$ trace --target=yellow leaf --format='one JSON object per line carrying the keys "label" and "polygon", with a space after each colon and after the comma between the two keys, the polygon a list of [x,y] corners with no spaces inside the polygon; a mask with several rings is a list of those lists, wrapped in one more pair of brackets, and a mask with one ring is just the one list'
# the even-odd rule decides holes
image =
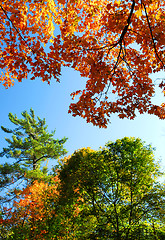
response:
{"label": "yellow leaf", "polygon": [[135,13],[137,17],[141,17],[142,15],[142,9],[138,9]]}

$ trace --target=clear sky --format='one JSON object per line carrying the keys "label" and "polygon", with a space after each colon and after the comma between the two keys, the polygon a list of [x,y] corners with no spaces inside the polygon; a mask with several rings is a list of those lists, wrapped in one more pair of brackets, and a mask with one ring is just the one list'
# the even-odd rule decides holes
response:
{"label": "clear sky", "polygon": [[[56,129],[56,133],[55,138],[61,138],[65,136],[69,138],[65,146],[68,151],[68,154],[72,154],[76,150],[83,147],[90,147],[96,150],[101,146],[103,147],[107,141],[115,141],[115,140],[126,136],[139,137],[148,144],[152,144],[152,146],[156,148],[156,158],[162,158],[162,165],[165,165],[165,120],[160,120],[156,117],[151,115],[138,115],[135,120],[120,120],[115,114],[111,119],[111,124],[109,124],[107,129],[100,129],[88,123],[79,117],[72,117],[68,112],[68,108],[71,101],[70,93],[81,88],[85,85],[85,79],[81,78],[78,72],[68,68],[65,68],[62,72],[61,83],[57,83],[52,80],[50,85],[42,82],[38,79],[33,81],[25,80],[21,83],[15,83],[15,85],[7,90],[0,83],[0,126],[2,125],[6,127],[12,127],[8,118],[8,113],[10,112],[18,115],[16,116],[21,117],[21,112],[25,110],[29,111],[31,107],[34,109],[36,115],[42,118],[46,117],[46,122],[50,131]],[[9,134],[4,134],[0,128],[0,151],[6,144],[4,137]],[[152,101],[162,102],[159,92]],[[165,77],[165,73],[161,73],[152,76],[154,80],[158,77]]]}

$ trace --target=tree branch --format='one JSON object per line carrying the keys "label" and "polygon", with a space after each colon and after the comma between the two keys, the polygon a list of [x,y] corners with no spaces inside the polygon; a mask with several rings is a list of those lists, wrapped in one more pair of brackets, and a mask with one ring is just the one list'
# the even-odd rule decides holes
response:
{"label": "tree branch", "polygon": [[131,22],[131,18],[134,10],[135,5],[135,1],[133,0],[132,3],[131,10],[127,20],[127,24],[124,28],[119,40],[118,43],[121,43],[123,40],[126,33]]}
{"label": "tree branch", "polygon": [[150,24],[149,19],[146,8],[144,3],[142,3],[142,4],[144,8],[147,21],[151,36],[154,50],[157,57],[162,64],[162,65],[164,69],[165,65],[158,54],[155,43],[155,38],[154,40],[152,29]]}
{"label": "tree branch", "polygon": [[29,49],[30,49],[33,54],[35,54],[35,53],[31,47],[30,47],[25,39],[21,34],[14,24],[8,16],[7,12],[6,11],[2,6],[1,4],[0,6],[6,17],[13,27],[20,37],[25,43]]}

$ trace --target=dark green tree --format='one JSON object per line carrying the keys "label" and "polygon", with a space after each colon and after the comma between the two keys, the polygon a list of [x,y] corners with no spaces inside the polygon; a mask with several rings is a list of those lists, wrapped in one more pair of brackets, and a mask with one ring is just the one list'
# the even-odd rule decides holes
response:
{"label": "dark green tree", "polygon": [[156,240],[163,240],[165,236],[165,200],[164,202],[165,193],[164,185],[158,182],[158,178],[161,174],[159,165],[154,158],[152,146],[145,146],[143,142],[139,139],[126,137],[115,142],[110,142],[106,144],[105,148],[95,151],[88,148],[77,151],[61,167],[60,177],[61,181],[61,204],[65,204],[69,213],[69,206],[73,206],[74,204],[78,204],[80,209],[79,216],[75,218],[79,223],[78,234],[76,239],[98,239],[103,240],[107,239],[114,240],[141,240],[145,239]]}
{"label": "dark green tree", "polygon": [[54,138],[55,131],[49,132],[46,123],[45,119],[35,118],[34,110],[30,108],[30,114],[26,111],[22,112],[22,118],[19,119],[16,115],[9,113],[9,120],[15,125],[15,129],[9,129],[2,126],[1,127],[4,132],[8,134],[11,134],[11,138],[5,138],[8,144],[8,146],[4,148],[0,154],[0,157],[4,157],[9,158],[9,161],[1,165],[0,166],[0,185],[1,189],[5,191],[5,187],[6,188],[10,189],[6,196],[1,197],[1,200],[4,201],[9,200],[14,193],[16,188],[17,190],[24,185],[28,184],[36,179],[46,180],[50,179],[47,166],[44,166],[44,162],[50,159],[55,159],[66,154],[66,150],[63,146],[67,139],[65,137],[60,140]]}

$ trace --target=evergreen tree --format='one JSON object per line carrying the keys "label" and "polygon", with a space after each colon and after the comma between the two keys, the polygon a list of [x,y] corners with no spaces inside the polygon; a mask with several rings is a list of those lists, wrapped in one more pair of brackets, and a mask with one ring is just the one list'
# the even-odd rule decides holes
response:
{"label": "evergreen tree", "polygon": [[11,199],[11,195],[15,195],[15,190],[19,190],[22,186],[37,179],[46,180],[50,179],[47,166],[43,167],[43,163],[51,159],[56,159],[60,156],[64,155],[67,151],[63,146],[67,139],[65,137],[60,140],[54,138],[55,131],[48,132],[46,123],[45,119],[35,118],[34,110],[30,108],[30,114],[26,111],[21,113],[23,118],[19,119],[16,115],[9,113],[9,120],[16,126],[13,130],[1,126],[2,130],[7,133],[12,135],[11,138],[5,138],[8,144],[8,146],[4,148],[0,154],[0,157],[4,157],[15,160],[11,163],[7,162],[1,165],[0,166],[0,188],[4,191],[6,187],[10,189],[8,195],[1,197],[1,201],[5,201]]}

